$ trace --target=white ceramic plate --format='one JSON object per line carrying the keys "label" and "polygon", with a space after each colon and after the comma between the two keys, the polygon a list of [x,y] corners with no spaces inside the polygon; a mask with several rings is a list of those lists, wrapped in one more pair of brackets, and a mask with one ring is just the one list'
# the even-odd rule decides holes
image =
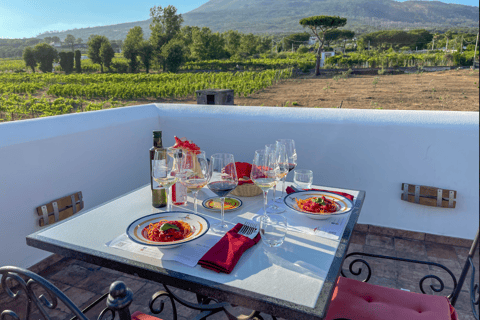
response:
{"label": "white ceramic plate", "polygon": [[[312,219],[316,219],[321,220],[340,215],[351,211],[353,207],[352,201],[345,197],[337,194],[323,191],[315,191],[302,191],[289,194],[284,199],[285,204],[290,208]],[[326,199],[333,200],[337,205],[337,211],[333,213],[325,214],[317,214],[306,211],[301,210],[298,206],[295,200],[296,199],[302,200],[313,197],[320,197],[324,195]]]}
{"label": "white ceramic plate", "polygon": [[[202,202],[202,206],[206,209],[210,211],[219,212],[221,212],[221,207],[220,198],[218,197],[213,197],[211,198],[206,199]],[[225,212],[233,211],[239,209],[243,204],[242,200],[238,198],[234,197],[226,197],[225,200]]]}
{"label": "white ceramic plate", "polygon": [[[140,244],[159,247],[160,248],[173,248],[195,240],[206,234],[210,227],[209,221],[199,215],[193,213],[178,211],[171,211],[169,212],[160,212],[145,216],[134,221],[127,227],[126,234],[131,240]],[[180,220],[186,222],[190,225],[192,233],[186,238],[181,240],[169,242],[158,242],[149,240],[143,232],[144,228],[149,226],[150,223],[156,223],[161,220],[177,221]]]}

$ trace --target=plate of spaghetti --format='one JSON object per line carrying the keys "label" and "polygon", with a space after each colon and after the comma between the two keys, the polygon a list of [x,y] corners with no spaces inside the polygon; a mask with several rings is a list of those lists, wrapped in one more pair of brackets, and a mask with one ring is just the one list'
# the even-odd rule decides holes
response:
{"label": "plate of spaghetti", "polygon": [[159,247],[160,248],[173,248],[195,240],[206,234],[210,226],[208,221],[199,215],[193,213],[178,211],[173,211],[169,212],[160,212],[145,216],[134,221],[127,227],[126,234],[131,240],[140,244]]}
{"label": "plate of spaghetti", "polygon": [[302,191],[289,194],[284,199],[285,204],[290,208],[298,212],[303,214],[312,219],[326,219],[330,217],[346,213],[352,210],[353,206],[353,202],[344,196],[333,193],[321,191],[313,191]]}

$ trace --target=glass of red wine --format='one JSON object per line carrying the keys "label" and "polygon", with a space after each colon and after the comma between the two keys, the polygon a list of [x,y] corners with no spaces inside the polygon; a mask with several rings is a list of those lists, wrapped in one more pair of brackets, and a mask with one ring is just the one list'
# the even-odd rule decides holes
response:
{"label": "glass of red wine", "polygon": [[279,139],[277,140],[276,141],[276,145],[281,144],[285,146],[285,151],[287,155],[288,161],[288,173],[283,178],[282,196],[280,197],[282,198],[284,197],[285,187],[286,177],[290,171],[291,171],[296,167],[297,163],[297,155],[295,147],[295,143],[294,140],[290,139]]}
{"label": "glass of red wine", "polygon": [[221,201],[221,222],[212,225],[212,230],[218,233],[226,233],[229,229],[229,227],[224,220],[224,206],[225,198],[231,191],[237,187],[238,181],[235,164],[234,157],[232,154],[219,153],[211,156],[211,159],[209,167],[209,180],[207,186],[210,190],[220,197]]}

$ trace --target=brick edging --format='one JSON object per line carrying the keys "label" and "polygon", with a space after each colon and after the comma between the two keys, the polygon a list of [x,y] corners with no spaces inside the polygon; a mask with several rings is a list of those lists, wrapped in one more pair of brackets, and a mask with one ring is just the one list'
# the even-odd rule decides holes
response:
{"label": "brick edging", "polygon": [[424,241],[434,242],[436,243],[470,248],[474,240],[437,235],[426,233],[407,230],[395,229],[393,228],[376,226],[365,224],[356,224],[354,230],[359,232],[366,233],[395,237]]}

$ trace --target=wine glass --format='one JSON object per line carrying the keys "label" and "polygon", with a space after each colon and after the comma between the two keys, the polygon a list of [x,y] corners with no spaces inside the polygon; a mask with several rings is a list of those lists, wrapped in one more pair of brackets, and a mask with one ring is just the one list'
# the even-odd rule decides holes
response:
{"label": "wine glass", "polygon": [[[271,157],[271,162],[276,169],[277,176],[276,174],[277,183],[282,177],[288,173],[288,164],[284,159],[282,163],[281,158],[285,159],[286,155],[284,145],[280,145],[274,144],[269,144],[265,146],[265,150],[269,157]],[[285,211],[285,209],[281,208],[274,203],[266,207],[268,213],[276,214],[281,213]],[[275,203],[276,188],[277,184],[276,183],[273,188],[273,200]]]}
{"label": "wine glass", "polygon": [[225,233],[230,229],[224,220],[224,208],[225,196],[229,194],[238,184],[238,179],[233,154],[219,153],[211,156],[211,159],[208,172],[209,177],[207,187],[221,198],[221,222],[212,225],[213,230],[218,233]]}
{"label": "wine glass", "polygon": [[275,141],[278,144],[282,144],[285,146],[285,150],[287,155],[288,167],[288,171],[283,178],[282,197],[283,199],[285,188],[286,177],[290,171],[291,171],[296,167],[297,163],[297,155],[295,147],[295,143],[294,140],[290,139],[280,139]]}
{"label": "wine glass", "polygon": [[155,150],[154,158],[152,166],[152,178],[159,184],[160,188],[165,188],[167,193],[167,211],[172,211],[172,205],[171,194],[170,190],[172,185],[175,184],[178,179],[179,167],[179,161],[180,157],[178,149],[169,148],[165,149],[164,148]]}
{"label": "wine glass", "polygon": [[264,208],[265,216],[267,213],[267,197],[268,189],[276,185],[277,181],[277,174],[278,170],[276,168],[272,158],[265,152],[265,148],[261,150],[256,150],[254,156],[251,173],[251,178],[255,185],[257,185],[263,191],[264,195]]}
{"label": "wine glass", "polygon": [[198,151],[196,152],[188,152],[183,154],[180,170],[180,182],[187,188],[191,190],[194,196],[194,213],[197,214],[197,197],[198,191],[206,185],[208,181],[208,163],[206,157],[205,151]]}

